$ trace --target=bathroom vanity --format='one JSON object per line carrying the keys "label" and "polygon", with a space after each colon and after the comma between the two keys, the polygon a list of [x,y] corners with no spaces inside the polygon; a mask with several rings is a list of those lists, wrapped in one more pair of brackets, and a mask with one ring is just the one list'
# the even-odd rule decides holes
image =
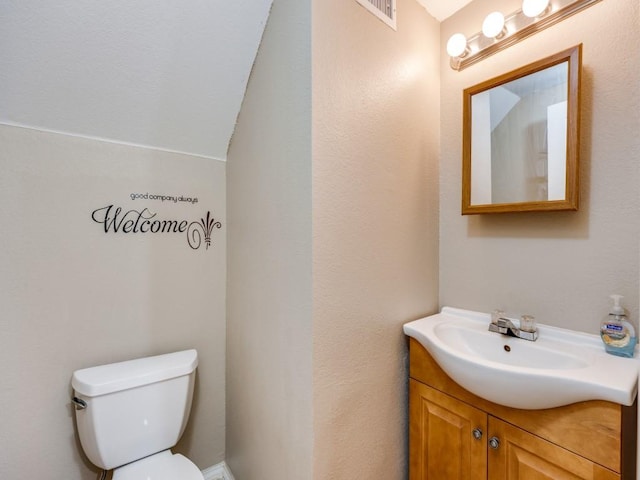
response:
{"label": "bathroom vanity", "polygon": [[532,325],[507,318],[493,318],[488,314],[444,306],[440,313],[405,324],[403,330],[409,337],[410,364],[409,407],[410,480],[635,480],[637,445],[637,393],[640,370],[638,358],[623,358],[606,354],[598,336],[541,324],[530,331],[535,334],[519,335]]}
{"label": "bathroom vanity", "polygon": [[430,354],[415,338],[410,338],[409,431],[409,462],[410,480],[513,480],[546,479],[632,480],[636,478],[636,404],[629,406],[602,400],[578,402],[559,407],[533,410],[508,407],[486,400],[461,387],[447,375]]}

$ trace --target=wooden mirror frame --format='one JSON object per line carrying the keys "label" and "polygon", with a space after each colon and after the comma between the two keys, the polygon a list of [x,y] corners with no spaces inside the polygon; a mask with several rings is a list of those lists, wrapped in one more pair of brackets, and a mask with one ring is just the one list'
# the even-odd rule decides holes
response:
{"label": "wooden mirror frame", "polygon": [[[578,210],[579,200],[579,152],[580,118],[580,93],[582,44],[576,46],[464,90],[463,95],[463,155],[462,178],[462,215],[494,213],[548,211],[573,211]],[[471,139],[472,135],[471,114],[472,96],[476,94],[568,61],[567,124],[566,179],[565,200],[530,201],[515,203],[471,204]]]}

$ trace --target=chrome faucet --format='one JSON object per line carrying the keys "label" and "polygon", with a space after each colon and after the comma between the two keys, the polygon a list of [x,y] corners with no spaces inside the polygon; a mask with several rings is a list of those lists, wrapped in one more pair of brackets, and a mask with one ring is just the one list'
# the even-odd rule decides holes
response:
{"label": "chrome faucet", "polygon": [[489,326],[489,331],[499,333],[505,335],[532,341],[536,341],[538,337],[538,331],[534,324],[530,330],[524,330],[515,326],[512,321],[506,318],[500,317],[494,322],[492,321]]}

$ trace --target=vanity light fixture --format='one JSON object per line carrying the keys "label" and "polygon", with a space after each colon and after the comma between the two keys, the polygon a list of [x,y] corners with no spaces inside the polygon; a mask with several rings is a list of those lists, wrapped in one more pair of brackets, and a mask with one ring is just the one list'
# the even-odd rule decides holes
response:
{"label": "vanity light fixture", "polygon": [[501,39],[506,35],[507,31],[505,24],[505,19],[504,15],[500,12],[496,11],[489,14],[485,19],[482,25],[482,32],[485,37],[490,38]]}
{"label": "vanity light fixture", "polygon": [[451,57],[455,57],[464,58],[470,51],[468,46],[466,37],[461,33],[457,33],[452,35],[447,43],[447,52]]}
{"label": "vanity light fixture", "polygon": [[571,16],[603,0],[523,0],[522,8],[506,16],[498,12],[493,12],[486,17],[482,26],[482,31],[468,37],[461,33],[454,34],[447,43],[447,52],[450,57],[450,65],[452,69],[459,71],[481,60]]}
{"label": "vanity light fixture", "polygon": [[530,18],[534,18],[543,16],[549,12],[550,8],[550,0],[523,0],[522,11],[524,15]]}

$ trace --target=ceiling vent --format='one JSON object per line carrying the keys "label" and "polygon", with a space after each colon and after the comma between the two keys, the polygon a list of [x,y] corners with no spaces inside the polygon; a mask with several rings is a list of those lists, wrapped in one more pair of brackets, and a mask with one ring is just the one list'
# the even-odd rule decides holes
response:
{"label": "ceiling vent", "polygon": [[393,29],[396,30],[396,0],[355,0]]}

